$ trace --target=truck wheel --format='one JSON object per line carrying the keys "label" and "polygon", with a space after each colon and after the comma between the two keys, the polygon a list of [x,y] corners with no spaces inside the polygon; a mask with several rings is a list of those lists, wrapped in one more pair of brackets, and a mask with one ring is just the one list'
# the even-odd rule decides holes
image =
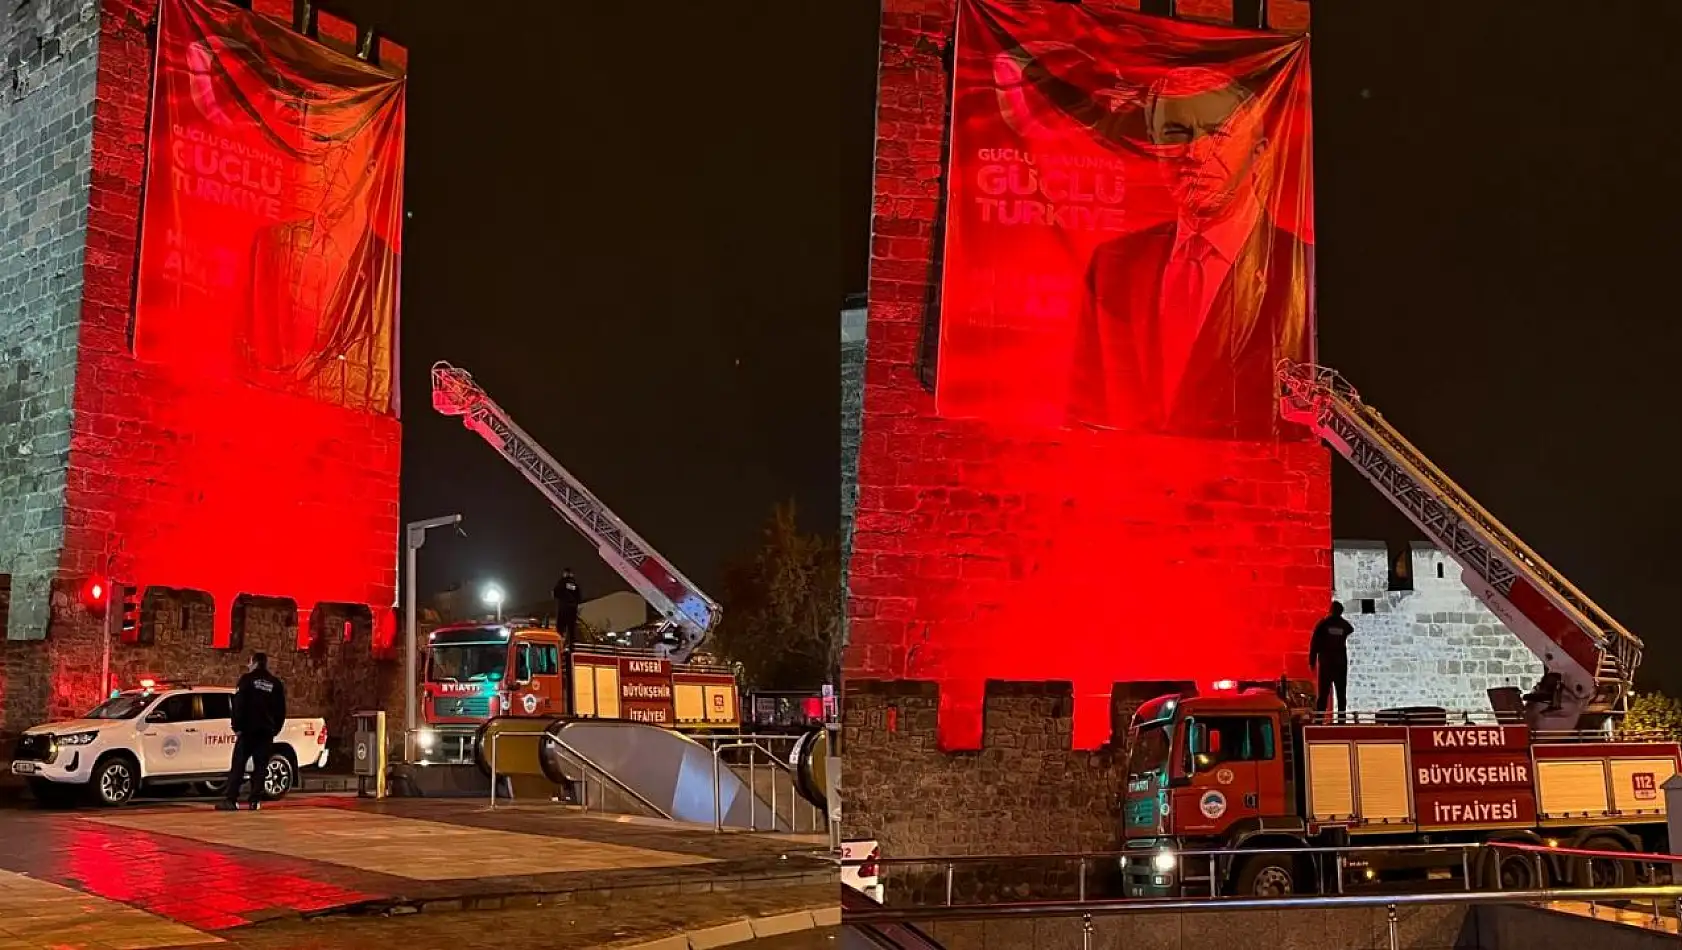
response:
{"label": "truck wheel", "polygon": [[100,761],[95,767],[90,784],[96,803],[105,807],[116,807],[129,803],[138,792],[141,782],[138,767],[135,761],[125,754],[117,754]]}
{"label": "truck wheel", "polygon": [[261,777],[263,798],[267,800],[277,800],[284,797],[296,783],[296,769],[289,756],[280,752],[273,752],[269,757]]}
{"label": "truck wheel", "polygon": [[1549,876],[1544,858],[1539,865],[1536,852],[1519,851],[1497,847],[1487,847],[1478,858],[1475,865],[1477,877],[1482,889],[1498,891],[1522,891],[1542,889],[1548,885]]}
{"label": "truck wheel", "polygon": [[[1636,869],[1631,866],[1631,862],[1607,858],[1592,857],[1579,857],[1571,859],[1569,874],[1574,886],[1585,888],[1614,888],[1630,886],[1635,881]],[[1584,850],[1624,853],[1628,850],[1622,841],[1609,837],[1594,837],[1578,846]]]}
{"label": "truck wheel", "polygon": [[1298,875],[1294,860],[1288,855],[1279,856],[1259,854],[1245,860],[1237,877],[1236,888],[1239,895],[1258,897],[1285,897],[1298,893]]}

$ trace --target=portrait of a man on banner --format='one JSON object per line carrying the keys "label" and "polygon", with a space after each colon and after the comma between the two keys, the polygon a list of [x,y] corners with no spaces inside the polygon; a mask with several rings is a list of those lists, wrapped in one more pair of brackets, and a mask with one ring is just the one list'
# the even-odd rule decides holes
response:
{"label": "portrait of a man on banner", "polygon": [[1115,13],[1103,19],[1076,6],[965,0],[959,31],[937,403],[943,415],[1233,440],[1296,437],[1278,427],[1273,372],[1278,360],[1313,358],[1312,246],[1306,40]]}

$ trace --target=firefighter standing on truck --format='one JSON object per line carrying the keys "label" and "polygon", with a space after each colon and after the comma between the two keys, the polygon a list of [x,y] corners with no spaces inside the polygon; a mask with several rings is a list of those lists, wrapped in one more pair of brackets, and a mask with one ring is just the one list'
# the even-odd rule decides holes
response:
{"label": "firefighter standing on truck", "polygon": [[1318,671],[1317,711],[1329,714],[1331,707],[1331,693],[1336,688],[1337,710],[1340,715],[1347,712],[1347,697],[1348,663],[1346,642],[1355,629],[1343,616],[1344,606],[1335,600],[1331,606],[1331,612],[1316,625],[1312,634],[1308,660],[1310,669]]}
{"label": "firefighter standing on truck", "polygon": [[576,641],[578,625],[578,612],[582,599],[581,589],[570,567],[565,569],[553,592],[557,608],[557,630],[566,638],[566,642],[569,646]]}
{"label": "firefighter standing on truck", "polygon": [[287,717],[284,683],[268,671],[266,654],[257,651],[251,657],[247,671],[239,680],[232,701],[232,724],[236,737],[224,801],[217,805],[218,810],[235,810],[247,763],[251,763],[251,791],[249,800],[251,810],[260,809],[264,778],[273,741],[283,727]]}

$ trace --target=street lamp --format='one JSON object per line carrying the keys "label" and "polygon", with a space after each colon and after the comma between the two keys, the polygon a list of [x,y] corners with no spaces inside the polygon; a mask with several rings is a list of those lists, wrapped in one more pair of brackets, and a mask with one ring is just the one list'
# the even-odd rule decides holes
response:
{"label": "street lamp", "polygon": [[456,514],[407,523],[405,534],[405,640],[404,673],[406,682],[404,751],[405,761],[412,761],[410,745],[417,726],[417,705],[418,675],[416,667],[417,653],[417,552],[424,545],[427,531],[439,527],[456,526],[458,531],[463,516]]}
{"label": "street lamp", "polygon": [[483,601],[495,609],[497,623],[502,623],[502,608],[505,598],[505,592],[497,585],[492,583],[486,585],[483,589],[481,595]]}

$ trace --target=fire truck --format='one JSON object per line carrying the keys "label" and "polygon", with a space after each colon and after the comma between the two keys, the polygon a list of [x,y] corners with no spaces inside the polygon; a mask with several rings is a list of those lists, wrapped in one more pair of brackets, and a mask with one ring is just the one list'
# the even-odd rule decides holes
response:
{"label": "fire truck", "polygon": [[[1395,876],[1469,876],[1468,885],[1523,890],[1562,880],[1583,886],[1631,883],[1626,863],[1537,859],[1531,851],[1485,848],[1469,860],[1459,849],[1362,852],[1340,861],[1323,855],[1280,853],[1282,849],[1373,845],[1507,843],[1613,852],[1662,852],[1667,834],[1662,785],[1682,767],[1682,749],[1673,741],[1617,741],[1599,733],[1541,733],[1520,722],[1481,721],[1415,710],[1356,723],[1314,724],[1315,713],[1291,691],[1225,683],[1205,694],[1162,696],[1139,707],[1131,727],[1128,778],[1122,808],[1126,853],[1121,866],[1128,896],[1230,895],[1283,896]],[[1220,858],[1181,856],[1180,851],[1256,851]]]}
{"label": "fire truck", "polygon": [[[1492,698],[1491,710],[1462,713],[1414,708],[1316,722],[1311,695],[1283,678],[1276,684],[1215,683],[1210,690],[1162,696],[1139,707],[1131,724],[1127,784],[1122,799],[1123,881],[1129,896],[1196,894],[1284,895],[1399,875],[1460,876],[1468,886],[1541,887],[1557,880],[1596,885],[1620,883],[1638,871],[1632,862],[1567,858],[1503,845],[1626,853],[1664,850],[1666,833],[1662,785],[1682,767],[1682,751],[1673,740],[1613,735],[1611,728],[1626,709],[1643,645],[1431,463],[1331,369],[1285,362],[1278,367],[1283,418],[1309,427],[1369,480],[1460,566],[1466,586],[1558,677],[1560,688],[1519,711]],[[1382,846],[1343,857],[1288,852],[1289,848]],[[1382,849],[1395,845],[1484,845],[1470,858],[1464,850]],[[1183,854],[1203,850],[1237,852],[1212,857]]]}
{"label": "fire truck", "polygon": [[422,752],[449,760],[469,759],[479,729],[492,718],[507,717],[552,721],[558,719],[618,719],[688,732],[737,730],[741,720],[736,676],[730,668],[700,663],[676,663],[652,651],[587,644],[568,649],[563,636],[553,629],[527,620],[501,624],[458,624],[437,629],[429,635],[422,687],[422,710],[428,727],[419,740]]}
{"label": "fire truck", "polygon": [[432,401],[436,412],[461,418],[466,427],[486,440],[543,494],[557,513],[596,547],[599,556],[653,607],[661,618],[653,647],[645,649],[569,643],[559,632],[532,621],[448,626],[429,635],[421,708],[429,730],[419,738],[423,755],[470,758],[478,730],[490,719],[505,716],[552,720],[564,718],[621,719],[688,731],[737,729],[742,718],[735,672],[723,666],[689,661],[721,618],[720,607],[654,549],[545,451],[464,371],[441,361],[432,367]]}

